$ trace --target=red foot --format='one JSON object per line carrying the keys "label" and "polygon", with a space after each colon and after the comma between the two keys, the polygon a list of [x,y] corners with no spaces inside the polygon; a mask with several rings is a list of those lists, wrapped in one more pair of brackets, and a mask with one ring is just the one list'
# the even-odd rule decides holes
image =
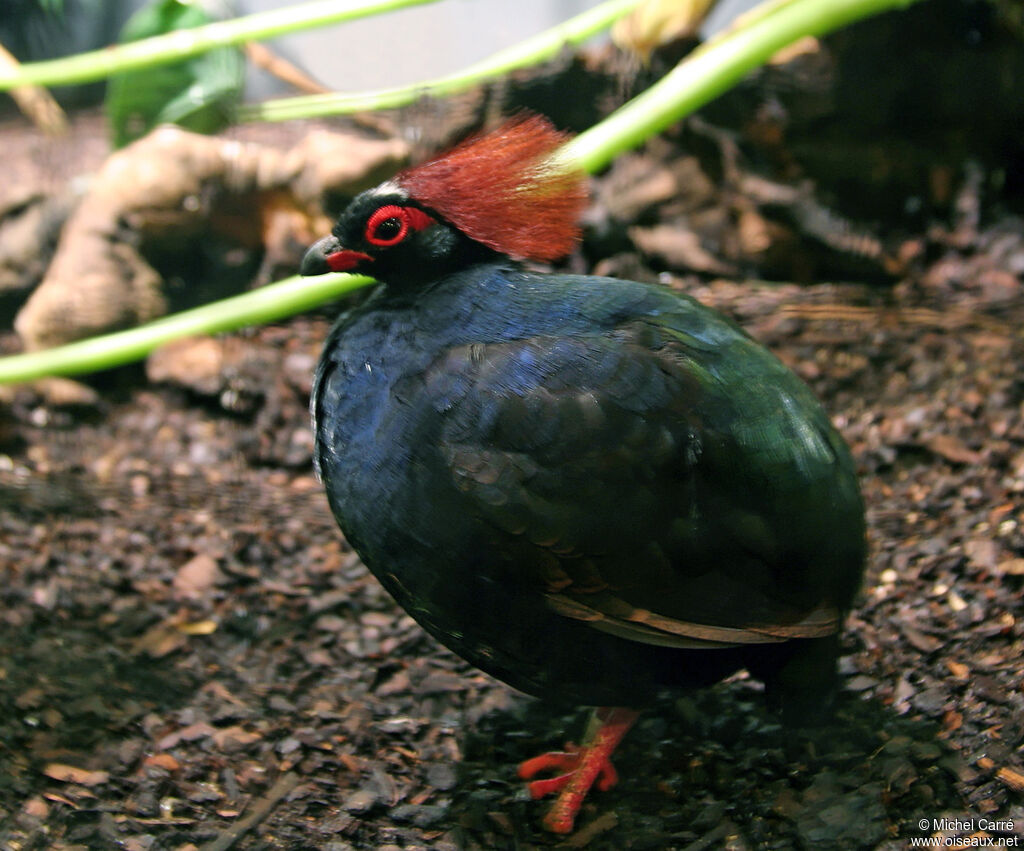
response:
{"label": "red foot", "polygon": [[[534,780],[526,784],[532,799],[536,800],[558,791],[567,785],[579,768],[584,758],[584,751],[580,747],[569,743],[565,752],[549,752],[527,760],[520,764],[518,771],[520,779],[528,779],[543,771],[567,772],[554,777]],[[600,791],[606,791],[614,786],[618,781],[618,775],[610,760],[606,759],[598,765],[596,785]]]}
{"label": "red foot", "polygon": [[595,711],[591,726],[598,725],[589,735],[583,747],[569,745],[566,752],[551,752],[523,762],[519,768],[519,776],[526,780],[543,771],[562,771],[567,772],[556,777],[534,780],[527,784],[532,798],[537,799],[553,792],[561,792],[542,822],[546,828],[557,833],[569,833],[573,829],[574,821],[590,788],[596,783],[598,790],[605,791],[616,784],[618,777],[609,757],[638,716],[634,710],[615,708],[603,708]]}

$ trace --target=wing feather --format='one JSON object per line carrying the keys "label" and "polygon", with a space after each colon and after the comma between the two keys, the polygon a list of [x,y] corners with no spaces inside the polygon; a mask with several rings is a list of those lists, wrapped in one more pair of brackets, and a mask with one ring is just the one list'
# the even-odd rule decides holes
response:
{"label": "wing feather", "polygon": [[[494,534],[518,539],[523,575],[558,613],[630,640],[673,647],[731,647],[829,635],[839,630],[840,608],[818,588],[800,586],[801,569],[789,570],[790,540],[809,533],[786,523],[786,500],[820,498],[808,483],[830,464],[827,419],[794,415],[795,376],[740,332],[710,352],[671,326],[671,319],[645,317],[602,332],[555,338],[540,337],[452,348],[425,376],[444,419],[439,449],[469,509],[491,524]],[[754,377],[768,386],[729,387],[723,362],[741,363],[732,380],[743,386]],[[780,476],[794,471],[808,479],[780,486]]]}

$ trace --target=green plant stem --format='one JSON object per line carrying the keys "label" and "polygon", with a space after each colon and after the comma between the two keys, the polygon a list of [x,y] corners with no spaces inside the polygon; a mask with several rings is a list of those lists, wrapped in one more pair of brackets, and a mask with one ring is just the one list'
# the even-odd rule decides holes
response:
{"label": "green plant stem", "polygon": [[576,46],[605,29],[636,7],[641,0],[608,0],[602,4],[539,34],[501,51],[456,73],[433,80],[412,85],[351,94],[326,94],[283,98],[240,107],[237,118],[241,121],[280,121],[400,107],[414,102],[422,97],[444,97],[466,90],[485,81],[522,67],[538,64],[555,56],[567,46]]}
{"label": "green plant stem", "polygon": [[0,91],[31,84],[44,86],[65,85],[95,81],[117,73],[180,60],[205,52],[213,48],[266,39],[305,29],[344,22],[437,0],[316,0],[312,2],[264,12],[89,52],[52,60],[23,64],[14,68],[0,66]]}
{"label": "green plant stem", "polygon": [[[559,153],[558,162],[594,173],[620,153],[634,147],[718,95],[787,44],[807,35],[821,35],[869,15],[908,6],[921,0],[778,0],[764,4],[732,29],[707,42],[658,83],[589,130],[569,142]],[[370,278],[341,275],[332,275],[310,279],[292,278],[244,295],[171,316],[130,330],[98,337],[45,351],[0,358],[0,384],[22,382],[49,375],[79,374],[126,363],[175,338],[236,329],[251,324],[279,319],[314,306],[371,283]]]}
{"label": "green plant stem", "polygon": [[344,274],[329,274],[312,278],[291,277],[244,294],[171,315],[131,329],[95,337],[44,350],[0,358],[0,384],[22,383],[49,376],[83,374],[124,364],[143,358],[156,348],[175,339],[235,330],[250,325],[272,322],[312,308],[374,282],[368,277]]}
{"label": "green plant stem", "polygon": [[666,76],[601,122],[568,142],[558,154],[558,160],[567,166],[581,168],[590,173],[600,170],[622,152],[632,149],[727,90],[753,69],[765,63],[782,48],[803,37],[820,36],[866,17],[889,10],[906,7],[921,0],[776,0],[761,4],[730,28],[711,39],[690,54]]}

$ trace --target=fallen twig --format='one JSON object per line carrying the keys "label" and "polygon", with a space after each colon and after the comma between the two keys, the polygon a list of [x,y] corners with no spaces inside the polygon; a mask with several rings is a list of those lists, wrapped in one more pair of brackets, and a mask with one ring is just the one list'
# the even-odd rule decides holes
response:
{"label": "fallen twig", "polygon": [[[23,85],[11,88],[9,93],[25,116],[44,132],[49,135],[60,135],[67,132],[68,126],[65,114],[47,89],[36,85]],[[6,48],[0,45],[0,66],[16,70],[20,63]]]}
{"label": "fallen twig", "polygon": [[280,801],[292,791],[299,782],[299,776],[293,772],[288,772],[280,777],[271,788],[265,797],[258,801],[248,815],[205,846],[201,851],[226,851],[232,847],[234,843],[262,821],[270,814]]}

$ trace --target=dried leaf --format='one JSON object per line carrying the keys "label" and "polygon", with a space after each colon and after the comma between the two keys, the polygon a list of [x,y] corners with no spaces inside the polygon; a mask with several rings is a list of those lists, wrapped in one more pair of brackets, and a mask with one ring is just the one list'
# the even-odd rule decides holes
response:
{"label": "dried leaf", "polygon": [[109,781],[109,773],[105,771],[94,771],[59,763],[50,763],[45,766],[42,773],[47,776],[58,781],[74,783],[85,786],[101,785]]}
{"label": "dried leaf", "polygon": [[213,736],[217,731],[207,722],[197,722],[170,733],[160,739],[157,743],[157,747],[162,750],[169,750],[183,741],[194,741]]}
{"label": "dried leaf", "polygon": [[948,710],[943,717],[943,726],[946,731],[951,733],[960,729],[963,724],[963,717],[962,713],[952,710]]}
{"label": "dried leaf", "polygon": [[213,733],[212,738],[217,747],[223,749],[244,747],[244,746],[260,740],[261,736],[257,732],[248,731],[238,726],[234,726],[217,730]]}
{"label": "dried leaf", "polygon": [[148,766],[157,766],[171,772],[176,771],[180,768],[180,763],[171,755],[167,753],[159,753],[148,756],[143,763]]}
{"label": "dried leaf", "polygon": [[135,654],[145,653],[154,658],[161,658],[183,647],[187,642],[187,636],[178,629],[180,625],[173,622],[163,622],[149,629],[133,643],[132,649]]}
{"label": "dried leaf", "polygon": [[933,636],[928,635],[908,625],[904,624],[901,629],[908,642],[916,649],[923,653],[932,653],[939,649],[943,646],[943,642]]}
{"label": "dried leaf", "polygon": [[1008,767],[1002,767],[996,773],[996,777],[1006,785],[1018,793],[1024,792],[1024,773]]}
{"label": "dried leaf", "polygon": [[215,620],[205,620],[180,624],[178,628],[181,632],[187,635],[209,635],[215,632],[218,628],[218,624]]}
{"label": "dried leaf", "polygon": [[628,229],[629,236],[638,249],[645,254],[658,257],[670,267],[714,274],[729,275],[735,271],[702,246],[699,235],[692,231],[671,225],[658,225],[651,227],[633,227]]}
{"label": "dried leaf", "polygon": [[997,564],[994,569],[994,572],[1001,575],[1024,576],[1024,558],[1011,558]]}
{"label": "dried leaf", "polygon": [[972,565],[987,569],[992,569],[996,566],[1001,549],[997,542],[989,538],[975,538],[964,542],[963,547],[965,553]]}
{"label": "dried leaf", "polygon": [[39,796],[35,796],[26,801],[23,811],[29,816],[42,819],[47,817],[50,809],[45,800]]}
{"label": "dried leaf", "polygon": [[970,449],[959,439],[952,435],[946,434],[935,434],[924,440],[922,444],[928,450],[953,463],[972,465],[979,464],[983,459],[981,453]]}
{"label": "dried leaf", "polygon": [[174,578],[173,583],[175,589],[180,595],[194,597],[203,595],[224,579],[215,559],[204,553],[199,553],[179,568]]}

